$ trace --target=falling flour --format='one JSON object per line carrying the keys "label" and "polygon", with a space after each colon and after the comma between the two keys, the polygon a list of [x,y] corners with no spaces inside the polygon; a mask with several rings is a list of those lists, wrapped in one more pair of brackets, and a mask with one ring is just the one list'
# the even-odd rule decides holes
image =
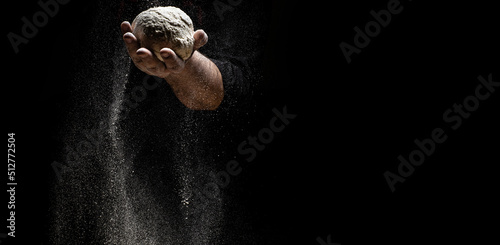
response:
{"label": "falling flour", "polygon": [[132,24],[133,33],[137,38],[141,46],[152,51],[159,60],[164,61],[160,55],[160,50],[166,47],[172,49],[181,59],[186,60],[190,57],[193,51],[194,41],[194,29],[192,21],[188,15],[179,8],[170,6],[166,7],[157,7],[146,10],[137,15]]}

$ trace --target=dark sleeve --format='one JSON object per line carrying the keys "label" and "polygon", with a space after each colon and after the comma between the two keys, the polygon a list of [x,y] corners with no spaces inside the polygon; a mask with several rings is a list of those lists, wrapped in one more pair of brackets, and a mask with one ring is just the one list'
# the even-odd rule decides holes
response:
{"label": "dark sleeve", "polygon": [[221,107],[225,108],[229,108],[234,106],[238,106],[247,105],[251,102],[252,98],[253,90],[251,75],[252,75],[248,68],[248,64],[243,60],[236,58],[230,59],[226,59],[222,60],[216,59],[211,59],[217,66],[221,73],[223,82],[224,90],[224,98]]}
{"label": "dark sleeve", "polygon": [[[268,29],[267,16],[268,18],[269,5],[257,2],[244,2],[232,7],[232,11],[224,12],[224,20],[220,19],[212,4],[206,8],[205,17],[200,23],[195,24],[195,29],[203,29],[209,35],[209,40],[207,44],[199,50],[200,52],[213,61],[219,69],[222,75],[224,90],[224,98],[220,107],[225,108],[229,108],[242,109],[248,106],[252,107],[253,100],[255,99],[254,95],[259,93],[260,86],[263,79],[261,74],[263,59],[263,52],[266,42],[266,37]],[[195,23],[198,19],[194,18]]]}

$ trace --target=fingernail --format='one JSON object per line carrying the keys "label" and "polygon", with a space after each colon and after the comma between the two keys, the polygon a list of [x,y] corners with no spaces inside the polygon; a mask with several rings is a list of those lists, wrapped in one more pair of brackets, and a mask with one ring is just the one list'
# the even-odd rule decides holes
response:
{"label": "fingernail", "polygon": [[124,39],[126,43],[130,44],[130,42],[131,44],[133,40],[129,37],[125,37]]}
{"label": "fingernail", "polygon": [[160,55],[163,59],[166,59],[170,57],[170,55],[169,54],[165,52],[161,52]]}

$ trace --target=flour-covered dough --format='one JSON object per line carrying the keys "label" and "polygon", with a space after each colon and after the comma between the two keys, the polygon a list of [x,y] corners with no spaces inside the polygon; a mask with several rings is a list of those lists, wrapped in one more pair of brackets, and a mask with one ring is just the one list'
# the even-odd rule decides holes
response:
{"label": "flour-covered dough", "polygon": [[193,52],[194,40],[193,36],[194,32],[194,29],[192,21],[188,15],[179,8],[170,6],[166,7],[157,7],[146,10],[137,15],[132,24],[133,33],[137,38],[139,40],[140,46],[148,49],[153,52],[158,59],[164,61],[160,55],[160,50],[165,47],[173,50],[181,59],[185,60],[189,58]]}

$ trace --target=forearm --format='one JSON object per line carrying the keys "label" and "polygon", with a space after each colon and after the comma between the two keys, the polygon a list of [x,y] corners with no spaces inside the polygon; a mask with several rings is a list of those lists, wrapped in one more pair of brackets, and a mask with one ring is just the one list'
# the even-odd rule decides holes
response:
{"label": "forearm", "polygon": [[194,110],[215,110],[220,104],[224,96],[224,91],[221,73],[215,64],[209,59],[197,51],[195,51],[190,59],[186,63],[184,68],[181,72],[169,74],[165,79],[170,85],[178,99],[187,107]]}

